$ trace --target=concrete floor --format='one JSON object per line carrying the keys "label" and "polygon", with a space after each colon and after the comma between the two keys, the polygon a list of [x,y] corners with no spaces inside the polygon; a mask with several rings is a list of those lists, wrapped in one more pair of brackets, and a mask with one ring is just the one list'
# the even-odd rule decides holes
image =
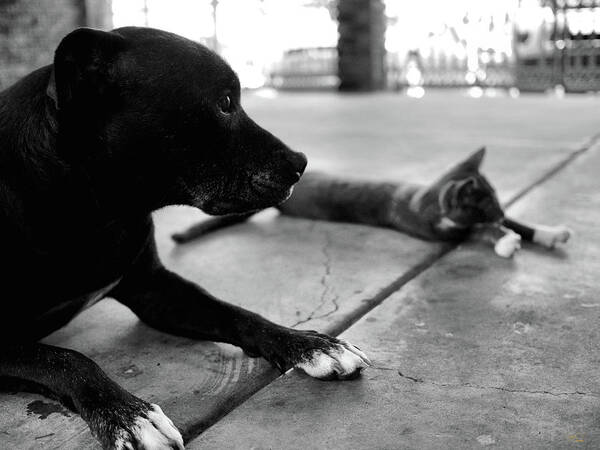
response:
{"label": "concrete floor", "polygon": [[[597,97],[546,98],[542,96],[470,99],[457,92],[434,92],[419,100],[388,94],[345,96],[330,94],[284,94],[271,99],[250,94],[245,100],[248,113],[295,148],[308,154],[311,166],[351,176],[428,181],[481,144],[489,147],[484,168],[505,202],[515,201],[510,212],[529,221],[570,224],[578,235],[565,249],[551,253],[527,247],[511,262],[497,258],[489,248],[471,242],[454,249],[413,239],[390,230],[280,218],[268,211],[249,222],[182,247],[175,247],[167,236],[204,216],[190,208],[168,208],[156,213],[157,239],[164,263],[224,299],[245,306],[283,324],[340,333],[367,352],[376,363],[359,381],[326,384],[293,372],[281,378],[261,359],[249,359],[233,347],[166,336],[140,324],[130,311],[110,299],[95,305],[46,341],[85,352],[130,391],[160,404],[189,439],[213,425],[188,445],[193,448],[466,448],[493,445],[503,448],[563,448],[569,446],[600,447],[598,322],[600,309],[597,298],[600,239],[595,222],[599,201],[600,148],[594,145],[555,174],[553,170],[573,157],[600,128]],[[55,403],[34,394],[0,394],[0,441],[17,448],[96,448],[82,420]]]}
{"label": "concrete floor", "polygon": [[600,201],[600,146],[595,147],[550,181],[530,193],[508,210],[517,217],[552,223],[568,219],[577,232],[577,238],[564,249],[550,252],[528,246],[512,261],[496,259],[484,245],[468,243],[449,253],[345,331],[341,336],[360,346],[375,363],[359,380],[342,385],[318,382],[298,373],[290,373],[265,388],[190,444],[191,449],[266,448],[351,448],[420,449],[476,448],[495,444],[498,448],[557,449],[573,447],[600,448],[600,364],[599,302],[600,234],[597,224]]}

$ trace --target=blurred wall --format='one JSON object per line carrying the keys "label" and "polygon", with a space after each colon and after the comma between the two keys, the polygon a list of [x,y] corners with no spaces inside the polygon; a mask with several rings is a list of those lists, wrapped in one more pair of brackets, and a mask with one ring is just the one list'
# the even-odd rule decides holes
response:
{"label": "blurred wall", "polygon": [[90,26],[95,28],[110,29],[112,22],[110,0],[0,0],[0,90],[4,89],[32,70],[51,63],[53,59],[54,50],[60,41],[67,33],[80,26]]}

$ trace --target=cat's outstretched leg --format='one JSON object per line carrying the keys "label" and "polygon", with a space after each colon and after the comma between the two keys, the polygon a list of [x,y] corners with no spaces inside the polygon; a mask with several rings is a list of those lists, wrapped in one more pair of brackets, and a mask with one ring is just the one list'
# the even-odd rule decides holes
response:
{"label": "cat's outstretched leg", "polygon": [[558,244],[562,243],[566,243],[573,234],[572,230],[564,225],[553,226],[539,225],[528,225],[521,223],[509,218],[505,218],[503,221],[503,225],[519,234],[524,240],[535,243],[547,248],[552,249]]}
{"label": "cat's outstretched leg", "polygon": [[480,225],[475,228],[472,236],[476,240],[492,244],[497,255],[505,258],[509,258],[513,256],[515,252],[521,248],[521,236],[512,230],[498,224],[483,224],[485,225]]}
{"label": "cat's outstretched leg", "polygon": [[245,221],[255,213],[245,213],[247,214],[232,215],[215,217],[199,222],[191,226],[187,229],[181,232],[175,233],[171,236],[174,241],[178,243],[185,243],[214,231],[234,225]]}

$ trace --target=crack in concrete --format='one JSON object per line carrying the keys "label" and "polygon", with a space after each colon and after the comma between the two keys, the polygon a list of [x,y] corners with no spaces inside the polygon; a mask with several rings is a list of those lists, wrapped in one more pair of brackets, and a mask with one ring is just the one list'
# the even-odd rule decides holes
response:
{"label": "crack in concrete", "polygon": [[334,294],[330,301],[333,305],[333,309],[316,317],[317,312],[323,308],[326,304],[328,302],[327,295],[332,288],[328,285],[328,280],[331,274],[331,269],[332,259],[328,249],[331,245],[331,238],[329,233],[326,229],[324,234],[325,238],[325,242],[321,249],[324,259],[323,265],[325,269],[320,279],[320,285],[322,286],[322,290],[318,306],[312,311],[309,314],[306,318],[298,321],[291,326],[292,328],[315,319],[325,318],[333,314],[339,310],[339,294]]}
{"label": "crack in concrete", "polygon": [[555,392],[544,390],[509,389],[509,388],[498,386],[487,386],[470,383],[462,383],[458,384],[448,383],[440,383],[432,381],[427,381],[422,378],[413,377],[404,374],[400,371],[394,368],[378,367],[374,367],[372,368],[383,370],[391,370],[396,371],[399,376],[414,383],[422,383],[439,387],[459,388],[463,387],[484,390],[496,390],[513,393],[539,394],[541,395],[562,396],[577,395],[593,397],[600,397],[600,393],[592,392],[583,392],[578,390],[571,392]]}

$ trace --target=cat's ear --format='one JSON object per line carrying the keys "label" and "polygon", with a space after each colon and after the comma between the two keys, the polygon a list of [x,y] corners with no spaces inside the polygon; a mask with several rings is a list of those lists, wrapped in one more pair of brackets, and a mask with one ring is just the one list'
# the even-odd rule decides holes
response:
{"label": "cat's ear", "polygon": [[486,147],[482,147],[473,153],[463,161],[460,165],[466,169],[470,169],[474,171],[479,171],[480,168],[486,153]]}
{"label": "cat's ear", "polygon": [[469,176],[469,177],[457,183],[457,190],[456,188],[457,195],[471,195],[471,193],[479,188],[480,184],[478,180],[475,176]]}
{"label": "cat's ear", "polygon": [[469,176],[479,173],[479,169],[485,155],[485,147],[482,147],[464,160],[447,170],[435,184],[433,185],[439,187],[439,183],[443,184],[449,180],[463,179]]}

